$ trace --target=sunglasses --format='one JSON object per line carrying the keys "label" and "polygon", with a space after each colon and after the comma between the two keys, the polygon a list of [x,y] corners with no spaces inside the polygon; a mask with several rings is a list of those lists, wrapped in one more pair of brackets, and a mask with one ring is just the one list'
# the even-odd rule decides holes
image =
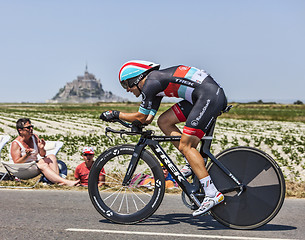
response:
{"label": "sunglasses", "polygon": [[92,154],[84,153],[84,156],[93,156],[95,154]]}
{"label": "sunglasses", "polygon": [[30,130],[30,129],[35,127],[32,125],[29,126],[21,128],[23,129],[25,128],[29,130]]}
{"label": "sunglasses", "polygon": [[126,81],[122,81],[121,84],[124,89],[125,89],[129,88],[127,87],[132,88],[134,85],[129,82],[129,80],[124,80]]}
{"label": "sunglasses", "polygon": [[135,77],[128,80],[122,81],[121,80],[121,84],[124,89],[127,89],[128,87],[131,88],[138,84],[141,79],[143,79],[143,76],[142,78],[140,77]]}

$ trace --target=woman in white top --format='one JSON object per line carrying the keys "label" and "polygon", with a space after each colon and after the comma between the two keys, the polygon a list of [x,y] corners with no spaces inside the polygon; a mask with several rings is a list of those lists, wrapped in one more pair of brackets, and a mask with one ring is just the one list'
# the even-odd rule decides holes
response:
{"label": "woman in white top", "polygon": [[44,149],[45,143],[44,139],[40,139],[38,136],[33,134],[33,127],[29,118],[22,118],[17,121],[16,126],[19,136],[13,141],[11,145],[10,154],[14,163],[24,163],[34,161],[36,161],[38,167],[48,180],[54,183],[71,186],[77,185],[80,181],[73,181],[65,179],[59,176],[59,170],[57,160],[55,155],[51,154],[46,157],[46,150]]}

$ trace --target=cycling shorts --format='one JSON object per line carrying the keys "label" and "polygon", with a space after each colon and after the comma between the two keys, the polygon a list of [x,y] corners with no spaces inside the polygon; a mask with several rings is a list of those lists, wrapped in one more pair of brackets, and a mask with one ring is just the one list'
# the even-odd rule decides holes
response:
{"label": "cycling shorts", "polygon": [[196,88],[193,94],[193,104],[186,100],[183,100],[171,107],[180,122],[186,122],[186,123],[183,129],[184,134],[197,136],[200,140],[202,138],[212,125],[222,110],[224,110],[227,105],[227,100],[223,90],[211,77],[207,77],[210,78],[205,80],[209,82]]}

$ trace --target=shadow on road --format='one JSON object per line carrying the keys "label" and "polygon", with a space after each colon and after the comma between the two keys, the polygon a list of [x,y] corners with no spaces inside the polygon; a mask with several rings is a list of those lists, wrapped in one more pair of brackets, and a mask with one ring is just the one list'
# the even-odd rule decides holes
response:
{"label": "shadow on road", "polygon": [[[142,226],[149,225],[160,225],[158,226],[166,225],[171,225],[184,223],[199,227],[198,230],[214,230],[231,229],[219,223],[209,215],[194,218],[191,214],[167,214],[165,215],[154,215],[142,222],[137,224]],[[272,224],[267,224],[257,229],[251,230],[252,231],[283,231],[294,230],[297,228],[293,226],[280,225]],[[105,219],[99,221],[102,223],[108,223],[113,224],[113,223]]]}

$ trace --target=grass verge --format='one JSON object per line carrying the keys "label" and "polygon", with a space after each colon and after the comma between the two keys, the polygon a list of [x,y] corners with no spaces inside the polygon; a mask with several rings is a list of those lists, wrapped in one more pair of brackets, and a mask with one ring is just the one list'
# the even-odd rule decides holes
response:
{"label": "grass verge", "polygon": [[[286,184],[286,197],[299,198],[305,198],[305,182],[300,182],[296,183],[287,181]],[[64,190],[72,190],[87,191],[87,187],[69,187],[56,184],[51,185],[45,184],[40,182],[40,183],[36,185],[34,189]],[[41,177],[39,176],[37,177],[29,180],[15,181],[4,181],[0,182],[0,186],[6,186],[25,187],[29,187],[34,185],[36,181]],[[179,188],[177,189],[166,189],[166,193],[175,194],[181,194],[181,189]],[[67,178],[71,180],[74,180],[74,176],[72,174],[67,176]]]}

